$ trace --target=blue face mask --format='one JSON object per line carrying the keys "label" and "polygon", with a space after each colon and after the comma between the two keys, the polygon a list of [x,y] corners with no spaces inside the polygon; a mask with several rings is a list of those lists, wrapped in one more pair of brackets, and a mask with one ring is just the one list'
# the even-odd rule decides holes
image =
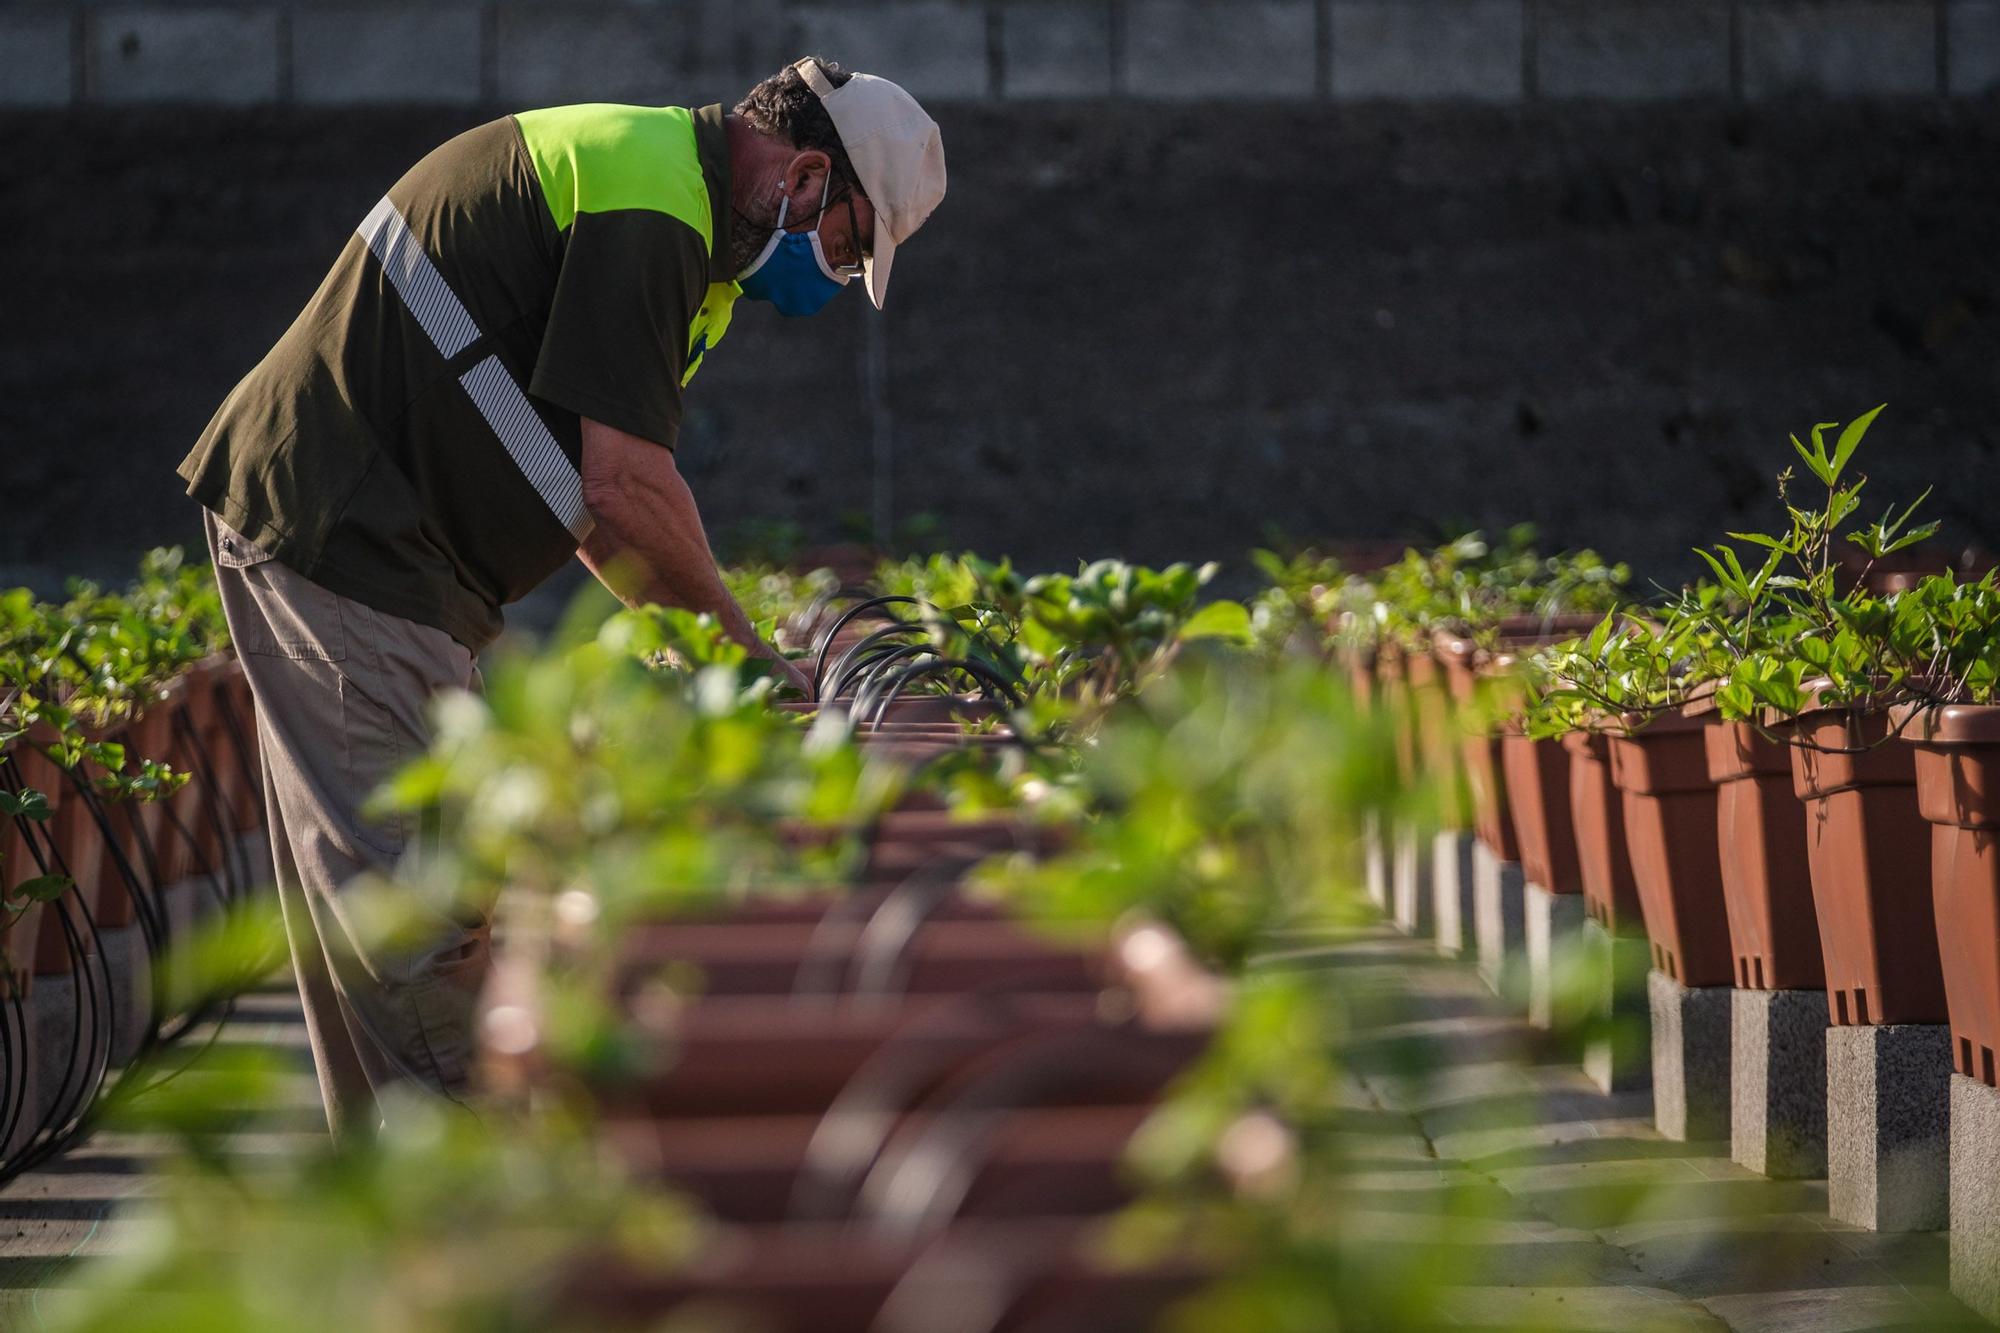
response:
{"label": "blue face mask", "polygon": [[[774,235],[757,257],[736,279],[746,297],[770,302],[783,316],[801,317],[817,314],[848,281],[829,265],[821,248],[818,226],[808,233],[792,234],[784,230],[790,196],[783,199]],[[823,214],[827,189],[824,185],[821,208]]]}

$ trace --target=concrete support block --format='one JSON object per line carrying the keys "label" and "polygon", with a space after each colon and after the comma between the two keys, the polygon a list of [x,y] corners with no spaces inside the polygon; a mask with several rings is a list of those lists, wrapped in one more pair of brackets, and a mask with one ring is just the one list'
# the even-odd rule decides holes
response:
{"label": "concrete support block", "polygon": [[1980,96],[2000,88],[2000,0],[1951,0],[1946,11],[1947,35],[1947,92],[1955,96]]}
{"label": "concrete support block", "polygon": [[1145,0],[1128,8],[1125,29],[1123,90],[1137,97],[1172,99],[1250,99],[1311,97],[1315,89],[1317,58],[1317,17],[1312,0]]}
{"label": "concrete support block", "polygon": [[1681,0],[1665,5],[1634,0],[1543,0],[1537,11],[1535,51],[1536,87],[1541,96],[1561,98],[1653,99],[1728,95],[1730,87],[1730,21],[1728,0]]}
{"label": "concrete support block", "polygon": [[1392,850],[1384,835],[1379,815],[1371,813],[1366,816],[1363,832],[1363,873],[1364,887],[1369,900],[1386,914],[1391,900],[1391,872]]}
{"label": "concrete support block", "polygon": [[1474,886],[1474,926],[1479,974],[1489,987],[1503,995],[1519,992],[1511,984],[1526,967],[1525,883],[1518,862],[1504,861],[1482,842],[1475,841],[1473,848]]}
{"label": "concrete support block", "polygon": [[[0,1018],[6,1029],[4,1064],[0,1064],[0,1156],[12,1157],[30,1145],[39,1122],[43,1095],[39,1070],[39,1050],[35,1035],[33,991],[18,1007],[10,999],[4,1002],[6,1011]],[[7,1120],[10,1116],[15,1117],[11,1130]]]}
{"label": "concrete support block", "polygon": [[1399,827],[1394,830],[1393,838],[1389,901],[1385,908],[1393,918],[1397,905],[1406,901],[1415,894],[1427,892],[1431,879],[1431,844],[1427,836],[1407,827]]}
{"label": "concrete support block", "polygon": [[1732,989],[1728,987],[1688,988],[1656,969],[1648,974],[1655,1123],[1662,1136],[1676,1141],[1721,1139],[1731,1132]]}
{"label": "concrete support block", "polygon": [[298,9],[291,22],[293,87],[295,99],[306,104],[331,105],[415,103],[466,104],[477,102],[481,95],[482,22],[479,10],[470,6],[457,8],[369,9]]}
{"label": "concrete support block", "polygon": [[1827,1035],[1827,1127],[1829,1150],[1829,1213],[1836,1220],[1877,1231],[1928,1231],[1949,1226],[1949,1134],[1951,1055],[1947,1025],[1907,1024],[1829,1028]]}
{"label": "concrete support block", "polygon": [[153,998],[151,957],[142,930],[137,924],[99,932],[99,946],[111,986],[111,1041],[109,1059],[114,1068],[129,1064],[141,1048],[151,1024]]}
{"label": "concrete support block", "polygon": [[176,8],[168,9],[104,9],[92,15],[89,87],[94,98],[111,103],[166,102],[247,105],[276,101],[279,93],[279,30],[277,13],[271,10]]}
{"label": "concrete support block", "polygon": [[1337,99],[1449,99],[1512,100],[1523,93],[1524,24],[1521,0],[1341,0],[1330,5],[1332,57],[1331,90]]}
{"label": "concrete support block", "polygon": [[1950,1080],[1950,1200],[1949,1221],[1950,1285],[1953,1294],[1982,1318],[2000,1324],[2000,1091],[1963,1075],[1953,1074]]}
{"label": "concrete support block", "polygon": [[982,99],[991,93],[985,8],[942,0],[890,0],[865,6],[820,4],[801,6],[792,10],[801,52],[824,52],[850,69],[881,73],[907,88],[914,96],[954,100]]}
{"label": "concrete support block", "polygon": [[1840,96],[1926,96],[1938,93],[1936,10],[1932,4],[1913,4],[1903,0],[1744,0],[1740,20],[1743,93],[1753,98],[1812,93]]}
{"label": "concrete support block", "polygon": [[1446,957],[1459,957],[1473,952],[1476,947],[1474,928],[1475,916],[1474,898],[1475,874],[1473,857],[1476,840],[1468,831],[1446,831],[1435,834],[1431,867],[1431,884],[1433,929],[1438,953]]}
{"label": "concrete support block", "polygon": [[1737,990],[1732,993],[1731,1156],[1739,1164],[1772,1178],[1819,1178],[1827,1171],[1827,999],[1824,990]]}
{"label": "concrete support block", "polygon": [[1649,945],[1644,935],[1615,935],[1598,922],[1585,919],[1580,935],[1595,1008],[1593,1031],[1587,1035],[1582,1058],[1583,1073],[1605,1094],[1642,1089],[1650,1086],[1652,1073],[1648,981],[1650,973]]}
{"label": "concrete support block", "polygon": [[[95,1090],[92,1077],[96,1051],[103,1041],[104,997],[100,989],[93,998],[89,993],[88,982],[76,975],[37,976],[27,1003],[31,1053],[34,1061],[36,1096],[30,1107],[30,1117],[39,1124],[66,1124],[84,1109]],[[84,981],[84,996],[79,1000],[79,981]]]}
{"label": "concrete support block", "polygon": [[1436,857],[1449,851],[1441,839],[1433,839],[1429,844],[1418,838],[1412,838],[1413,849],[1420,864],[1415,874],[1397,874],[1393,881],[1392,920],[1399,931],[1416,938],[1430,938],[1435,930],[1433,884],[1436,871]]}
{"label": "concrete support block", "polygon": [[1110,5],[1102,0],[1091,3],[1014,3],[1000,9],[1003,94],[1010,98],[1107,97],[1112,91],[1111,30]]}
{"label": "concrete support block", "polygon": [[1563,988],[1566,976],[1581,947],[1581,931],[1586,920],[1584,899],[1580,893],[1555,893],[1531,882],[1524,886],[1528,1016],[1529,1025],[1546,1030],[1556,1026],[1559,993]]}
{"label": "concrete support block", "polygon": [[0,10],[0,107],[65,106],[73,99],[73,17],[66,8],[46,10]]}

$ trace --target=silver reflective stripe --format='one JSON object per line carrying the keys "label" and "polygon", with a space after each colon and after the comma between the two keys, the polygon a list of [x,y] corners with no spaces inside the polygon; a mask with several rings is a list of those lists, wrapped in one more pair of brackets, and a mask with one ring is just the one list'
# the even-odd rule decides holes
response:
{"label": "silver reflective stripe", "polygon": [[[460,377],[460,382],[505,449],[560,523],[581,543],[595,525],[583,501],[581,477],[497,356],[488,356]],[[452,358],[481,337],[478,326],[437,270],[389,199],[380,200],[358,230],[410,311],[445,358]]]}
{"label": "silver reflective stripe", "polygon": [[447,360],[471,345],[480,335],[478,327],[436,269],[388,197],[378,203],[358,229],[410,311]]}
{"label": "silver reflective stripe", "polygon": [[595,524],[584,504],[580,476],[498,357],[490,355],[460,377],[460,382],[512,458],[560,522],[581,542]]}

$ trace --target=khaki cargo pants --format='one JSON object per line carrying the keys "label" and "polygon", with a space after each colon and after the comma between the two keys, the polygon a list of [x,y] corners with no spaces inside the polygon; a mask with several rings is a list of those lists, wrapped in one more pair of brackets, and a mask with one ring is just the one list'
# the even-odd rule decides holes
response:
{"label": "khaki cargo pants", "polygon": [[437,691],[480,684],[473,654],[442,631],[373,610],[312,583],[247,541],[211,513],[204,516],[223,606],[255,702],[277,887],[329,1127],[337,1139],[365,1138],[381,1124],[380,1094],[393,1085],[421,1087],[455,1099],[471,1073],[473,1008],[488,965],[488,925],[424,908],[419,917],[421,945],[377,945],[344,886],[366,870],[386,871],[419,848],[408,816],[364,819],[361,807],[374,789],[428,747],[427,703]]}

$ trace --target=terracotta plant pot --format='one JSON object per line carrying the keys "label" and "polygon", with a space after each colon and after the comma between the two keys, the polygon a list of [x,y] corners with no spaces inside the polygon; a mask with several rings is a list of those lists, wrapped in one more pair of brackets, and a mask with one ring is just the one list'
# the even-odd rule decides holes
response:
{"label": "terracotta plant pot", "polygon": [[1508,790],[1503,776],[1502,735],[1484,724],[1479,706],[1484,653],[1469,639],[1441,633],[1436,638],[1436,657],[1448,686],[1455,728],[1459,734],[1459,756],[1475,835],[1503,861],[1519,861],[1521,856],[1508,808]]}
{"label": "terracotta plant pot", "polygon": [[2000,1051],[2000,706],[1955,705],[1919,713],[1903,733],[1914,750],[1920,812],[1931,827],[1932,885],[1940,959],[1958,1072],[1994,1087]]}
{"label": "terracotta plant pot", "polygon": [[1512,825],[1525,880],[1557,895],[1586,892],[1572,803],[1572,754],[1562,740],[1537,740],[1516,732],[1501,737],[1502,767]]}
{"label": "terracotta plant pot", "polygon": [[1632,933],[1642,928],[1642,915],[1625,834],[1622,798],[1611,779],[1608,736],[1593,732],[1571,732],[1560,741],[1569,759],[1569,807],[1587,916],[1612,933]]}
{"label": "terracotta plant pot", "polygon": [[[47,913],[44,904],[34,903],[14,917],[10,908],[0,922],[11,916],[11,924],[0,925],[0,956],[7,966],[0,970],[0,995],[11,985],[15,994],[26,994],[36,963],[42,919]],[[34,826],[36,843],[46,851],[53,821],[61,815],[64,791],[62,770],[26,742],[0,749],[0,760],[13,759],[21,788],[41,791],[47,796],[51,810],[51,819]],[[29,835],[18,818],[0,817],[0,886],[9,892],[44,873],[29,844]]]}
{"label": "terracotta plant pot", "polygon": [[1677,715],[1660,718],[1633,734],[1610,737],[1611,775],[1620,792],[1628,847],[1655,968],[1688,988],[1731,985],[1730,939],[1716,837],[1718,797],[1715,783],[1709,778],[1701,723]]}
{"label": "terracotta plant pot", "polygon": [[1695,704],[1687,711],[1703,721],[1708,773],[1718,786],[1717,838],[1724,895],[1727,903],[1737,986],[1744,989],[1819,989],[1825,985],[1819,926],[1812,889],[1804,808],[1793,791],[1790,747],[1765,736],[1749,723],[1724,721],[1709,707]]}
{"label": "terracotta plant pot", "polygon": [[1460,744],[1460,733],[1444,672],[1434,652],[1405,650],[1402,661],[1413,744],[1414,773],[1437,783],[1441,803],[1440,827],[1453,830],[1471,824],[1471,802]]}
{"label": "terracotta plant pot", "polygon": [[1860,713],[1844,709],[1809,710],[1789,724],[1796,741],[1791,754],[1795,792],[1806,805],[1811,881],[1818,914],[1831,1019],[1836,1026],[1905,1023],[1946,1023],[1947,1013],[1931,889],[1931,831],[1917,804],[1915,751],[1910,746],[1886,743],[1891,725],[1886,712]]}

